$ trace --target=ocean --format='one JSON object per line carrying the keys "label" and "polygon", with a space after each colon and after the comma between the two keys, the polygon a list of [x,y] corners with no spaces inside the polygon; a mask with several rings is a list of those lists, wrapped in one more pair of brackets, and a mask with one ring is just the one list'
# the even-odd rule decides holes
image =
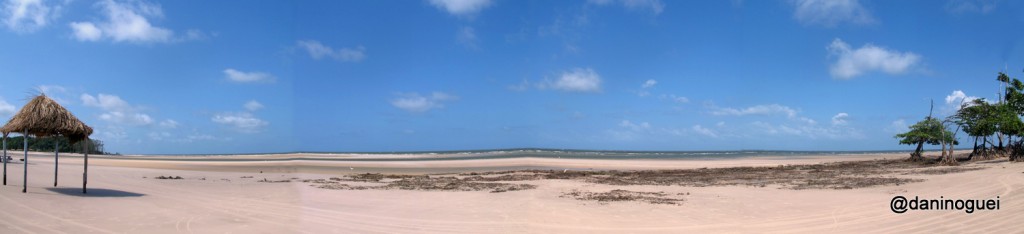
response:
{"label": "ocean", "polygon": [[[728,159],[759,156],[780,156],[785,157],[790,156],[794,157],[818,155],[861,155],[903,153],[909,154],[910,150],[840,151],[799,151],[777,150],[745,150],[723,151],[626,151],[592,150],[541,149],[529,148],[521,149],[468,150],[456,151],[414,151],[392,152],[295,152],[322,155],[358,155],[371,157],[340,158],[322,157],[300,157],[285,159],[268,159],[259,161],[278,161],[299,160],[322,161],[420,161],[490,159],[530,157],[539,158],[601,159],[618,159],[622,160],[639,159]],[[388,155],[400,156],[405,155],[437,155],[437,157],[421,157],[413,158],[403,157],[387,158]],[[229,157],[218,157],[217,161],[234,161]],[[239,159],[239,161],[251,161],[252,159]],[[196,160],[193,158],[185,160]]]}

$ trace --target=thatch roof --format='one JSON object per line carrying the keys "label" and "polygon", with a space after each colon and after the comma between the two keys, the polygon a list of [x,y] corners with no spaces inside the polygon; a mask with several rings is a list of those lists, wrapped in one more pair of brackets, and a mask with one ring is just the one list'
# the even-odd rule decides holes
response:
{"label": "thatch roof", "polygon": [[61,135],[67,137],[72,144],[86,138],[93,133],[93,129],[82,122],[67,110],[56,102],[42,94],[35,97],[24,106],[0,130],[3,134],[28,132],[28,134],[40,137]]}

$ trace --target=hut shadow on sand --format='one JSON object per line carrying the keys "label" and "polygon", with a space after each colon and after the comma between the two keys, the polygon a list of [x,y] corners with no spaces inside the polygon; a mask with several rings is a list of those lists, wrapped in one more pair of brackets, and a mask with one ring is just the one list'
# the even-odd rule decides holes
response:
{"label": "hut shadow on sand", "polygon": [[137,197],[146,196],[143,194],[125,191],[111,189],[95,188],[90,188],[88,193],[82,193],[79,188],[71,188],[66,187],[62,188],[47,188],[49,191],[64,195],[76,196],[81,197]]}

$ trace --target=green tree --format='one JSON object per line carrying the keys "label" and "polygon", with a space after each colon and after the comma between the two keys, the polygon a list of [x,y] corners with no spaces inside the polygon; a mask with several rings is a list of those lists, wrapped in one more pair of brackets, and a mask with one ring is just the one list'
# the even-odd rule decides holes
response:
{"label": "green tree", "polygon": [[[1014,111],[1012,106],[1007,103],[999,104],[992,107],[994,112],[993,117],[996,124],[996,131],[1006,137],[1008,142],[1012,141],[1012,137],[1021,135],[1022,130],[1024,130],[1024,122],[1022,122],[1017,113]],[[1001,139],[997,148],[1001,150],[1004,150],[1003,142]]]}
{"label": "green tree", "polygon": [[[996,107],[990,104],[983,99],[977,99],[965,104],[956,115],[957,122],[968,136],[974,137],[974,146],[972,152],[969,157],[972,158],[977,155],[987,155],[989,142],[987,137],[995,134],[998,130],[997,126],[998,120],[994,110]],[[979,149],[979,141],[981,144]]]}
{"label": "green tree", "polygon": [[[1003,100],[1004,109],[1000,111],[1000,116],[1001,122],[999,132],[1007,136],[1010,147],[1003,150],[1003,152],[1009,154],[1010,160],[1013,161],[1024,159],[1024,139],[1020,138],[1024,135],[1024,122],[1021,121],[1020,116],[1024,115],[1024,83],[1015,78],[1010,78],[1007,74],[1000,72],[997,78],[1005,87],[1004,91]],[[1013,136],[1017,136],[1018,140],[1014,143]]]}
{"label": "green tree", "polygon": [[906,145],[917,145],[910,158],[911,161],[918,161],[923,160],[922,153],[924,144],[935,145],[943,144],[945,142],[950,142],[954,145],[958,144],[954,137],[954,134],[950,131],[937,119],[930,116],[911,126],[908,132],[897,134],[895,138],[899,139],[899,144]]}
{"label": "green tree", "polygon": [[[35,151],[52,152],[54,149],[54,145],[55,141],[58,142],[59,151],[63,153],[80,153],[84,152],[86,144],[90,144],[89,149],[90,154],[107,154],[104,151],[104,143],[100,140],[96,139],[92,139],[88,141],[81,141],[77,142],[73,145],[70,145],[67,138],[63,137],[29,137],[28,140],[29,150]],[[7,142],[8,150],[23,150],[22,146],[23,136],[20,136],[7,137]]]}

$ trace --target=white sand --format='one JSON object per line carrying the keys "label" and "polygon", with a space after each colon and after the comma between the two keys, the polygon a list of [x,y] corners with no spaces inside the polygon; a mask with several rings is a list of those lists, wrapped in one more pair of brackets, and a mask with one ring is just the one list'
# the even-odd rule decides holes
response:
{"label": "white sand", "polygon": [[[713,187],[647,186],[614,186],[562,180],[547,180],[522,182],[538,185],[537,189],[501,193],[475,192],[381,190],[329,190],[312,187],[307,183],[259,183],[258,179],[278,180],[292,178],[313,179],[329,177],[334,174],[367,172],[373,170],[391,172],[416,172],[465,171],[520,167],[620,169],[658,169],[800,164],[851,159],[901,158],[905,155],[880,155],[847,157],[825,156],[794,159],[772,158],[749,158],[725,160],[583,160],[530,158],[453,161],[381,162],[333,162],[311,161],[269,162],[204,162],[150,161],[90,158],[90,195],[80,196],[82,167],[80,157],[61,157],[60,186],[53,190],[53,155],[40,154],[31,158],[28,193],[22,195],[22,163],[8,165],[8,185],[0,188],[0,233],[53,232],[208,233],[291,233],[296,232],[387,233],[428,232],[444,233],[521,232],[547,233],[698,232],[834,232],[854,233],[871,232],[1022,232],[1020,222],[1024,217],[1024,163],[995,162],[974,164],[988,169],[941,175],[906,175],[901,177],[927,179],[923,182],[848,190],[792,190],[769,187],[727,186]],[[887,207],[894,195],[936,198],[988,199],[1000,196],[1000,210],[966,214],[962,211],[911,211],[896,215]],[[606,204],[558,197],[573,189],[600,192],[616,189],[689,194],[681,205],[659,205],[636,202],[617,202]],[[158,180],[152,178],[160,175],[183,176],[184,180]],[[271,157],[309,157],[276,155]]]}

